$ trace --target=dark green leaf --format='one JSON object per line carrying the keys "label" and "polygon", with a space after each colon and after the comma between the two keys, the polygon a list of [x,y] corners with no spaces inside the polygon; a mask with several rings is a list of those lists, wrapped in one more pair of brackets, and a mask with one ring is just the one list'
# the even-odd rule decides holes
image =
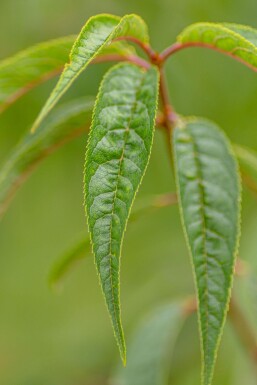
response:
{"label": "dark green leaf", "polygon": [[237,253],[240,228],[239,224],[240,212],[240,186],[237,165],[229,143],[226,137],[213,123],[200,119],[189,119],[180,122],[174,133],[174,148],[176,168],[176,176],[180,206],[182,215],[183,223],[193,262],[199,303],[199,312],[202,352],[203,356],[203,385],[210,385],[218,347],[226,316],[230,296],[235,259]]}
{"label": "dark green leaf", "polygon": [[120,312],[119,276],[121,244],[132,204],[149,160],[152,143],[158,95],[158,72],[155,66],[146,71],[132,64],[121,64],[111,69],[103,81],[97,98],[88,146],[85,169],[85,199],[88,222],[92,240],[96,263],[106,301],[123,361],[125,362],[125,345],[121,323]]}

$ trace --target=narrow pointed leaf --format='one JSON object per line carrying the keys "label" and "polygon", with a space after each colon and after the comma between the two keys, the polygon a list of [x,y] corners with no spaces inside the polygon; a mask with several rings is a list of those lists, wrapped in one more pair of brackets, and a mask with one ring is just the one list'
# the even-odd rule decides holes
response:
{"label": "narrow pointed leaf", "polygon": [[20,186],[28,177],[42,160],[59,148],[62,145],[84,132],[89,128],[91,115],[94,101],[90,98],[81,98],[81,99],[66,103],[57,109],[44,121],[35,134],[28,133],[16,147],[8,158],[7,162],[3,166],[0,171],[0,219],[8,207],[11,200]]}
{"label": "narrow pointed leaf", "polygon": [[51,270],[49,276],[49,284],[52,286],[58,285],[67,273],[75,263],[86,258],[91,255],[90,238],[84,236],[77,242],[56,261]]}
{"label": "narrow pointed leaf", "polygon": [[[89,238],[84,235],[78,241],[78,242],[73,245],[60,256],[54,264],[50,272],[49,277],[49,282],[51,286],[58,285],[63,278],[73,266],[77,262],[92,254],[89,248],[90,243]],[[162,194],[160,195],[156,195],[149,197],[145,197],[140,200],[137,200],[137,203],[132,210],[129,220],[132,221],[137,221],[144,214],[154,209],[157,209],[177,204],[177,199],[176,194]]]}
{"label": "narrow pointed leaf", "polygon": [[183,325],[185,318],[182,305],[177,303],[161,306],[148,316],[136,331],[128,347],[128,354],[127,367],[122,369],[118,369],[116,374],[112,383],[116,385],[168,385],[168,378],[167,355],[171,354],[175,344],[178,335]]}
{"label": "narrow pointed leaf", "polygon": [[189,44],[201,46],[204,46],[218,50],[233,57],[242,62],[256,71],[257,71],[257,30],[246,26],[227,23],[196,23],[186,28],[178,37],[178,41],[183,44]]}
{"label": "narrow pointed leaf", "polygon": [[0,62],[0,113],[6,109],[11,104],[24,94],[37,85],[61,72],[64,65],[68,59],[70,50],[75,39],[75,35],[38,44],[29,48],[11,57]]}
{"label": "narrow pointed leaf", "polygon": [[189,119],[181,122],[174,132],[174,148],[177,186],[183,223],[192,258],[198,296],[201,341],[203,358],[203,385],[211,385],[214,365],[229,302],[235,259],[237,253],[239,233],[240,203],[240,186],[237,165],[227,138],[213,123],[200,119]]}
{"label": "narrow pointed leaf", "polygon": [[148,71],[131,64],[122,64],[112,68],[104,78],[97,99],[87,152],[85,170],[85,202],[88,221],[96,263],[103,291],[111,318],[115,334],[123,361],[125,362],[125,345],[120,315],[119,282],[120,254],[122,241],[131,206],[149,160],[153,136],[158,94],[158,70],[152,66]]}
{"label": "narrow pointed leaf", "polygon": [[68,89],[74,81],[88,65],[101,51],[106,45],[110,43],[116,38],[123,36],[130,36],[138,38],[144,42],[148,42],[148,35],[147,28],[143,20],[138,15],[128,15],[121,18],[111,15],[103,14],[90,18],[81,31],[72,48],[70,55],[70,62],[66,66],[56,86],[40,113],[32,129],[33,131],[54,106],[60,98]]}

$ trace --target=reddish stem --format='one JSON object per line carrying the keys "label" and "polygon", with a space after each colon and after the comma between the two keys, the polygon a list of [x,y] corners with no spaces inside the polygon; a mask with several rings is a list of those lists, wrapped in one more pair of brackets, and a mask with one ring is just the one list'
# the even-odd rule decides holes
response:
{"label": "reddish stem", "polygon": [[241,58],[237,56],[232,52],[227,52],[223,50],[208,43],[200,42],[189,42],[185,43],[177,42],[163,51],[159,56],[161,61],[163,62],[167,60],[170,56],[186,48],[191,48],[195,47],[202,48],[206,48],[211,49],[220,53],[222,53],[232,58],[245,65],[256,72],[257,72],[257,68],[245,61]]}
{"label": "reddish stem", "polygon": [[129,41],[135,44],[141,48],[144,51],[151,61],[156,57],[156,52],[152,49],[150,45],[145,43],[138,39],[132,36],[122,36],[112,40],[115,41],[119,41],[124,40]]}
{"label": "reddish stem", "polygon": [[117,61],[128,61],[137,65],[143,68],[148,69],[150,68],[150,63],[143,59],[138,56],[134,55],[130,55],[110,54],[105,54],[107,55],[100,56],[96,58],[92,61],[92,64],[102,63],[106,62]]}

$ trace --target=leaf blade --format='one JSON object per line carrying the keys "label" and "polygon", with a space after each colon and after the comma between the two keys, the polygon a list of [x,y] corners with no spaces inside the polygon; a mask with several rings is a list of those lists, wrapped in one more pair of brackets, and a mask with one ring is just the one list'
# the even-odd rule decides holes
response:
{"label": "leaf blade", "polygon": [[122,18],[116,16],[105,14],[91,17],[82,29],[72,48],[70,55],[70,63],[66,65],[62,74],[56,86],[43,107],[32,128],[32,132],[45,117],[80,74],[85,70],[88,65],[101,51],[106,45],[116,38],[123,36],[131,36],[140,38],[143,42],[148,42],[148,34],[146,25],[140,17],[136,15],[127,15]]}
{"label": "leaf blade", "polygon": [[81,98],[81,99],[69,102],[62,105],[55,111],[44,121],[35,134],[27,133],[19,144],[18,144],[0,170],[0,219],[8,208],[9,204],[19,187],[28,177],[42,160],[68,141],[85,131],[89,124],[90,119],[93,106],[93,99],[89,98]]}
{"label": "leaf blade", "polygon": [[217,352],[226,316],[230,295],[235,260],[240,232],[240,185],[236,162],[233,155],[228,141],[215,125],[207,121],[198,119],[188,119],[175,129],[173,142],[175,157],[176,180],[183,226],[192,259],[198,298],[199,307],[198,311],[203,361],[203,385],[211,384]]}
{"label": "leaf blade", "polygon": [[158,95],[158,70],[153,67],[146,71],[132,64],[123,64],[114,67],[107,73],[100,88],[95,108],[87,150],[85,169],[85,203],[88,222],[98,272],[104,295],[111,318],[115,336],[118,344],[123,362],[125,362],[126,352],[120,313],[119,280],[120,254],[123,237],[132,204],[148,163],[153,139],[154,126]]}
{"label": "leaf blade", "polygon": [[235,58],[256,71],[257,71],[257,30],[249,27],[230,23],[197,23],[189,26],[178,36],[177,41],[183,44],[198,44],[221,51],[230,56]]}
{"label": "leaf blade", "polygon": [[112,383],[122,385],[164,385],[168,383],[167,376],[167,371],[165,366],[167,354],[174,346],[179,333],[182,328],[186,317],[181,304],[177,303],[173,303],[160,306],[147,316],[136,330],[129,345],[128,363],[126,368],[121,370],[117,370]]}

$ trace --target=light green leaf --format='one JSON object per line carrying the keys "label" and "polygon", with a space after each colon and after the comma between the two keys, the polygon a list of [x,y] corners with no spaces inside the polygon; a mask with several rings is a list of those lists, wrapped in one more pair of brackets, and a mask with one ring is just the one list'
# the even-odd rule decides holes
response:
{"label": "light green leaf", "polygon": [[128,346],[128,356],[127,367],[122,369],[118,369],[116,374],[112,383],[115,385],[168,385],[168,376],[167,355],[172,353],[177,337],[183,325],[185,318],[182,305],[175,303],[161,306],[158,308],[144,320],[133,336],[131,342]]}
{"label": "light green leaf", "polygon": [[32,130],[35,130],[36,128],[54,106],[60,98],[68,89],[74,81],[88,65],[101,51],[106,45],[111,43],[116,38],[124,36],[130,36],[135,37],[146,43],[148,42],[148,33],[146,25],[142,19],[136,15],[127,15],[122,18],[106,14],[102,14],[90,18],[81,31],[72,48],[70,55],[70,63],[66,65],[64,70],[57,84],[40,113],[36,121],[33,126]]}
{"label": "light green leaf", "polygon": [[51,270],[49,276],[49,282],[52,287],[58,284],[74,264],[79,261],[84,259],[91,254],[90,237],[83,235],[79,241],[77,242],[56,261]]}
{"label": "light green leaf", "polygon": [[85,170],[85,201],[88,220],[96,263],[103,291],[111,318],[123,362],[125,362],[126,353],[120,314],[119,274],[120,264],[120,254],[123,237],[132,204],[149,160],[153,137],[158,95],[158,72],[155,66],[146,71],[132,64],[124,63],[112,68],[104,78],[97,99],[87,152]]}
{"label": "light green leaf", "polygon": [[233,145],[235,153],[239,161],[242,180],[243,184],[256,195],[257,193],[257,153],[253,150],[249,148],[235,144]]}
{"label": "light green leaf", "polygon": [[205,46],[221,51],[237,59],[253,69],[257,71],[257,30],[246,26],[227,23],[196,23],[186,28],[178,37],[178,41],[184,44],[193,44]]}
{"label": "light green leaf", "polygon": [[93,102],[92,98],[83,98],[67,103],[61,106],[48,117],[41,125],[35,134],[28,134],[22,139],[21,143],[17,145],[0,171],[0,219],[6,210],[11,200],[19,187],[28,177],[42,160],[56,150],[62,145],[79,135],[89,128]]}
{"label": "light green leaf", "polygon": [[64,65],[67,61],[69,56],[69,52],[75,39],[75,35],[38,44],[29,48],[11,57],[0,62],[0,113],[6,109],[11,104],[24,94],[37,85],[61,72]]}
{"label": "light green leaf", "polygon": [[211,385],[216,356],[227,311],[229,301],[240,230],[240,185],[237,164],[233,155],[230,144],[222,132],[211,122],[200,119],[188,119],[180,122],[174,133],[174,145],[176,177],[179,199],[183,223],[192,258],[198,296],[200,329],[203,360],[203,385]]}

